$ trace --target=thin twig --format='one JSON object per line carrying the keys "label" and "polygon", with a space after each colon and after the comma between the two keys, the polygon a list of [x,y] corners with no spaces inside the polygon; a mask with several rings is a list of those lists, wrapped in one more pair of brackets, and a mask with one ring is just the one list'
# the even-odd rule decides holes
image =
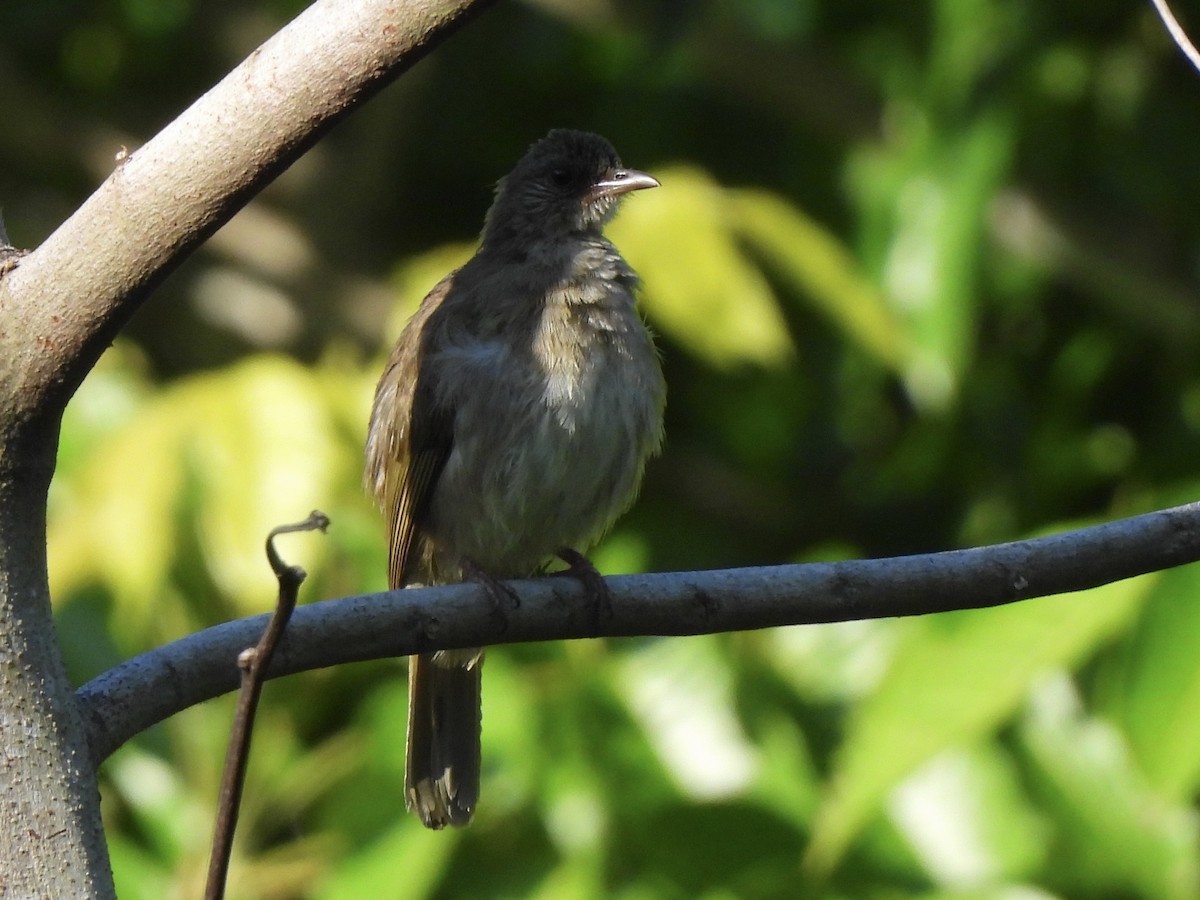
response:
{"label": "thin twig", "polygon": [[299,588],[307,575],[301,567],[287,565],[277,553],[273,541],[278,534],[316,530],[325,531],[329,524],[328,516],[314,510],[304,522],[280,526],[271,531],[266,542],[267,557],[279,584],[277,606],[257,646],[245,649],[236,658],[241,674],[241,687],[228,747],[221,785],[205,894],[206,900],[221,900],[224,896],[226,881],[246,771],[255,714],[270,661],[295,607]]}
{"label": "thin twig", "polygon": [[1166,0],[1151,0],[1168,32],[1176,44],[1196,69],[1200,72],[1200,53],[1192,43],[1172,12]]}

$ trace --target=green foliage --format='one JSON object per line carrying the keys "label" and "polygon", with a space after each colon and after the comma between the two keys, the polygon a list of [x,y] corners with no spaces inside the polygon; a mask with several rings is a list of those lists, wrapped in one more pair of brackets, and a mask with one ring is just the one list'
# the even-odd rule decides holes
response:
{"label": "green foliage", "polygon": [[649,286],[647,304],[653,311],[653,322],[667,338],[686,347],[706,365],[720,369],[747,362],[767,366],[787,363],[793,352],[781,312],[764,275],[745,257],[728,214],[729,198],[703,173],[683,168],[667,168],[660,177],[672,188],[649,196],[646,203],[630,204],[609,231],[615,242],[638,250],[629,257]]}
{"label": "green foliage", "polygon": [[[320,507],[334,520],[330,535],[285,538],[284,555],[309,570],[305,599],[382,589],[383,527],[360,486],[361,449],[371,394],[391,338],[435,281],[468,256],[494,181],[532,140],[556,124],[596,129],[664,185],[628,200],[610,232],[645,279],[644,311],[660,339],[670,387],[667,452],[651,466],[641,501],[592,556],[604,572],[697,568],[933,550],[1021,537],[1194,498],[1200,445],[1200,320],[1196,312],[1199,171],[1192,160],[1196,82],[1141,5],[945,0],[909,4],[707,0],[693,4],[500,4],[328,137],[162,288],[97,368],[67,412],[51,504],[51,574],[62,638],[79,681],[142,649],[271,604],[275,587],[261,552],[267,529]],[[962,614],[672,640],[594,641],[491,649],[485,672],[483,803],[469,830],[430,834],[402,811],[403,667],[387,661],[301,675],[267,686],[230,885],[232,897],[979,898],[1200,897],[1196,796],[1200,793],[1200,575],[1188,568],[1060,598]],[[133,149],[301,5],[126,2],[67,12],[74,4],[18,2],[5,18],[2,109],[0,194],[14,241],[31,246],[85,196],[123,142]],[[186,712],[123,747],[102,770],[112,857],[123,898],[199,896],[231,706],[227,697]]]}
{"label": "green foliage", "polygon": [[[1142,578],[1093,589],[1084,603],[1075,597],[1053,597],[1026,608],[1013,606],[960,612],[927,618],[906,628],[892,654],[884,681],[848,717],[846,733],[835,756],[829,796],[816,821],[808,859],[818,869],[829,869],[843,853],[846,841],[856,835],[907,774],[948,748],[973,745],[1009,720],[1040,676],[1073,664],[1126,625],[1154,579]],[[951,675],[970,671],[967,679]]]}

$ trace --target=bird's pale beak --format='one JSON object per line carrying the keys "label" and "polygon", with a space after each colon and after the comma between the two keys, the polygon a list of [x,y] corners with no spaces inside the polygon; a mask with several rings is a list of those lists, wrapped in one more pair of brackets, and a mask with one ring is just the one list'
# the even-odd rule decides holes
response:
{"label": "bird's pale beak", "polygon": [[595,183],[589,193],[594,198],[619,196],[629,192],[661,186],[660,182],[655,178],[647,173],[636,170],[619,168],[609,172],[605,178]]}

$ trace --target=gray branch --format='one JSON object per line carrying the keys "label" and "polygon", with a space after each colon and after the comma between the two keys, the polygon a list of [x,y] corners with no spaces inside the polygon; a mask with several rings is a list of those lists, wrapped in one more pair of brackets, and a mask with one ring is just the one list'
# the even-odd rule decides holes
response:
{"label": "gray branch", "polygon": [[[914,615],[991,606],[1089,588],[1200,559],[1200,502],[1060,534],[985,547],[905,557],[712,571],[609,577],[611,615],[593,608],[573,578],[549,577],[511,583],[521,598],[520,607],[501,618],[480,589],[472,584],[397,591],[318,602],[297,610],[270,672],[272,677],[349,662],[405,655],[420,651],[517,642],[610,636],[702,634],[779,626]],[[237,654],[258,640],[269,617],[262,615],[210,628],[134,658],[87,683],[76,691],[97,763],[137,733],[187,707],[235,689],[238,683]]]}
{"label": "gray branch", "polygon": [[386,85],[488,0],[318,0],[145,145],[114,156],[113,173],[66,222],[28,255],[14,250],[0,234],[0,715],[6,742],[5,777],[0,782],[0,895],[113,897],[112,877],[104,841],[94,772],[81,751],[85,739],[53,627],[45,558],[46,499],[64,406],[93,364],[156,285],[194,249],[345,114]]}
{"label": "gray branch", "polygon": [[18,419],[47,416],[56,422],[61,408],[111,340],[158,283],[212,233],[350,111],[391,82],[466,19],[490,5],[490,0],[318,0],[143,146],[114,156],[114,171],[86,202],[63,224],[0,281],[0,306],[4,311],[4,328],[0,330],[0,386],[8,387],[0,401],[0,410]]}

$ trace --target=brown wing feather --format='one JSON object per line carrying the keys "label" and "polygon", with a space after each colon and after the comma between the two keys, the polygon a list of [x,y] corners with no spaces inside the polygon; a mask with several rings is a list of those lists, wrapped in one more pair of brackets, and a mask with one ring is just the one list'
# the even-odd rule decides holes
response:
{"label": "brown wing feather", "polygon": [[400,336],[376,391],[367,447],[367,476],[369,484],[388,520],[389,551],[388,568],[390,589],[399,589],[417,578],[422,558],[422,535],[429,504],[439,476],[452,448],[454,411],[435,407],[431,393],[424,381],[426,348],[421,342],[431,340],[437,329],[423,327],[451,291],[456,273],[452,273],[431,290]]}
{"label": "brown wing feather", "polygon": [[389,520],[389,544],[388,571],[390,588],[399,589],[417,578],[415,571],[419,558],[419,543],[421,527],[434,486],[449,453],[448,444],[446,450],[423,451],[414,454],[404,471],[388,508]]}

